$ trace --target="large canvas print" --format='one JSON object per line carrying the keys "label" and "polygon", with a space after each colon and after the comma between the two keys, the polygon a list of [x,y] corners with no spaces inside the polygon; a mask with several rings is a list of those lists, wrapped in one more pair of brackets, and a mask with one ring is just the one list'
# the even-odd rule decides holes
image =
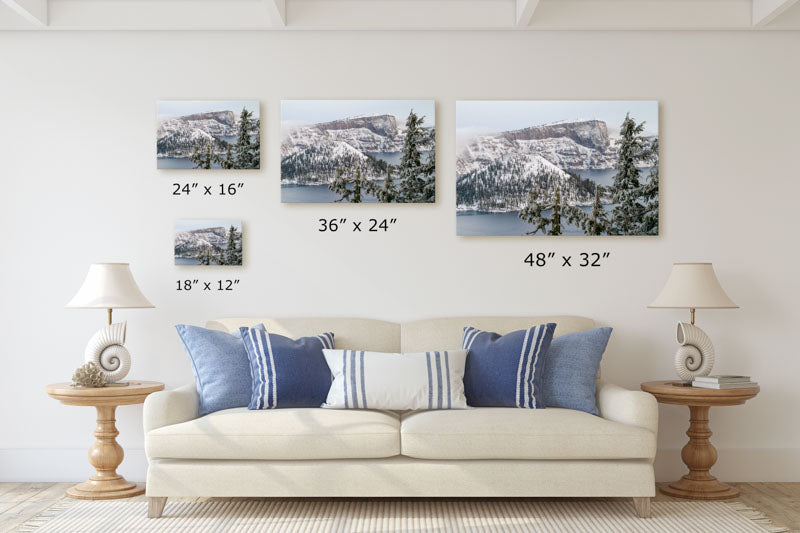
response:
{"label": "large canvas print", "polygon": [[190,101],[157,101],[157,169],[260,169],[260,114],[258,101],[219,101],[194,100]]}
{"label": "large canvas print", "polygon": [[234,266],[241,266],[243,259],[243,237],[241,221],[217,220],[180,220],[175,223],[174,258],[175,265]]}
{"label": "large canvas print", "polygon": [[429,203],[435,201],[435,104],[433,100],[283,100],[281,104],[281,202],[336,202]]}
{"label": "large canvas print", "polygon": [[659,190],[658,103],[654,101],[458,101],[457,106],[457,160],[456,165],[457,235],[658,235],[659,219]]}

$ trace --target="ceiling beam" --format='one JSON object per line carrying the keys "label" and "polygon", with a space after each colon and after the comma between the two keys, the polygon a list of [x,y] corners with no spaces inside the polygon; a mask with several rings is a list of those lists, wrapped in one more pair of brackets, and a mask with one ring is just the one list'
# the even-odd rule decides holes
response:
{"label": "ceiling beam", "polygon": [[299,30],[319,29],[330,30],[441,30],[506,29],[514,27],[515,15],[515,0],[293,0],[287,0],[286,7],[288,24],[286,29]]}
{"label": "ceiling beam", "polygon": [[271,17],[273,24],[277,26],[286,26],[286,0],[262,0],[266,5]]}
{"label": "ceiling beam", "polygon": [[534,12],[539,3],[539,0],[516,0],[516,26],[521,27],[525,27],[529,26],[533,18]]}
{"label": "ceiling beam", "polygon": [[799,0],[752,0],[752,26],[757,27],[762,27],[767,25],[776,19]]}
{"label": "ceiling beam", "polygon": [[512,29],[528,31],[633,30],[800,30],[800,0],[0,0],[0,30],[280,30],[499,30]]}
{"label": "ceiling beam", "polygon": [[48,0],[3,0],[1,1],[30,23],[39,27],[46,27],[48,24]]}

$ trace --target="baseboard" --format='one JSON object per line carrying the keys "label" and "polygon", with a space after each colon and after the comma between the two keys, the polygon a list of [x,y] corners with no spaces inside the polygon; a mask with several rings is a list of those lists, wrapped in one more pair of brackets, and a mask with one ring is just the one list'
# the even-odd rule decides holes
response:
{"label": "baseboard", "polygon": [[[86,449],[39,449],[0,449],[0,482],[77,482],[87,479],[93,472],[88,462]],[[719,460],[711,471],[719,478],[726,481],[759,482],[800,482],[800,449],[719,449]],[[657,481],[669,481],[679,478],[686,470],[680,457],[680,450],[659,450],[654,466]],[[140,482],[146,479],[147,460],[143,449],[126,449],[125,458],[118,471],[129,480]]]}
{"label": "baseboard", "polygon": [[[768,448],[764,449],[718,449],[718,461],[712,468],[712,474],[723,481],[756,482],[800,482],[800,449],[777,449]],[[673,481],[688,472],[681,458],[681,450],[676,450],[658,450],[654,467],[657,481]]]}
{"label": "baseboard", "polygon": [[[34,448],[32,449],[0,449],[0,482],[76,482],[85,481],[94,471],[88,461],[88,449],[68,449]],[[125,457],[117,472],[130,481],[141,482],[146,481],[147,461],[144,449],[124,449]]]}

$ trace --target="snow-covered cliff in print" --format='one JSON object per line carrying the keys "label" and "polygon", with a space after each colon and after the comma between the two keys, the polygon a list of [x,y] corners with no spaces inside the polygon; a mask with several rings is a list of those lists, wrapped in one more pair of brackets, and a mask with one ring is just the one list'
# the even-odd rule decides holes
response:
{"label": "snow-covered cliff in print", "polygon": [[[463,101],[457,103],[457,159],[456,163],[457,223],[458,235],[519,235],[540,233],[549,235],[658,234],[658,102],[501,101],[495,102]],[[590,118],[565,119],[567,116],[581,116]]]}
{"label": "snow-covered cliff in print", "polygon": [[174,243],[174,256],[176,265],[228,265],[237,266],[242,264],[242,229],[240,221],[194,220],[181,220],[176,223]]}
{"label": "snow-covered cliff in print", "polygon": [[344,143],[361,152],[401,152],[403,140],[396,116],[385,114],[336,120],[297,128],[291,131],[281,145],[281,157],[291,155],[307,148],[327,141]]}
{"label": "snow-covered cliff in print", "polygon": [[282,101],[281,181],[283,202],[433,202],[435,195],[435,130],[433,101],[385,101],[381,100],[353,101],[290,101]]}
{"label": "snow-covered cliff in print", "polygon": [[157,106],[157,169],[260,169],[260,122],[259,103],[255,101],[158,101]]}

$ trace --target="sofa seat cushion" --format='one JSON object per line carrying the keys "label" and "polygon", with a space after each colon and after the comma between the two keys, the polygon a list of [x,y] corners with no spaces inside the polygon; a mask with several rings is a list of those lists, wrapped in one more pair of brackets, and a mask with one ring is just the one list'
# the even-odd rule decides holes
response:
{"label": "sofa seat cushion", "polygon": [[334,410],[315,408],[293,408],[269,410],[249,410],[245,408],[236,408],[216,412],[197,419],[152,430],[146,436],[146,451],[149,458],[283,460],[370,458],[392,457],[399,454],[399,415],[391,412],[371,410]]}
{"label": "sofa seat cushion", "polygon": [[556,408],[541,409],[491,408],[476,408],[464,411],[425,411],[402,414],[401,422],[401,453],[406,456],[422,459],[596,459],[654,458],[656,449],[656,436],[645,428],[617,423],[580,411]]}

